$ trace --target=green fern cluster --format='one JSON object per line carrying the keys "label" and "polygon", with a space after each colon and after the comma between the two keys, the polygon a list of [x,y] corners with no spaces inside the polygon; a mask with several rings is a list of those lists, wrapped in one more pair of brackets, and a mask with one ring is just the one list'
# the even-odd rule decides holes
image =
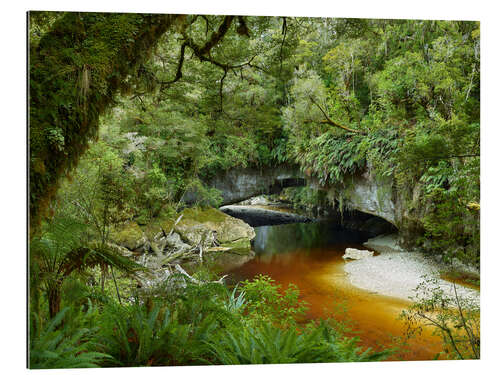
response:
{"label": "green fern cluster", "polygon": [[383,359],[389,355],[388,351],[374,353],[370,349],[363,351],[357,345],[357,340],[340,338],[332,328],[324,322],[316,326],[312,326],[301,332],[293,329],[283,330],[268,323],[244,329],[240,327],[232,327],[209,343],[211,349],[217,362],[221,364],[267,364],[300,363],[345,362],[373,361]]}
{"label": "green fern cluster", "polygon": [[[297,301],[299,290],[292,288],[282,293],[278,291],[277,285],[270,279],[261,277],[256,282],[247,282],[243,288],[236,287],[231,292],[222,284],[188,285],[186,289],[168,296],[138,299],[134,302],[121,304],[108,299],[95,309],[89,302],[79,311],[75,312],[66,307],[44,327],[43,322],[32,314],[32,321],[30,348],[30,368],[98,367],[121,366],[125,367],[218,364],[343,362],[348,361],[372,361],[384,358],[390,353],[385,351],[377,353],[360,349],[356,338],[346,338],[328,322],[314,323],[303,326],[297,322],[304,310],[304,306]],[[264,293],[257,293],[253,287],[264,287]],[[260,320],[254,316],[259,310],[264,314]],[[275,306],[270,309],[263,309],[262,303]],[[271,296],[276,302],[269,300]]]}
{"label": "green fern cluster", "polygon": [[[328,185],[343,184],[345,176],[350,176],[363,171],[367,166],[368,161],[372,164],[392,157],[399,146],[397,136],[394,132],[379,130],[366,135],[354,134],[343,134],[339,135],[331,132],[327,132],[314,139],[310,140],[302,152],[297,153],[295,159],[301,165],[301,169],[308,174],[314,175],[322,185]],[[390,170],[390,166],[385,165],[384,171]]]}
{"label": "green fern cluster", "polygon": [[[108,354],[102,353],[96,339],[96,329],[90,329],[82,326],[78,327],[68,323],[64,324],[63,320],[68,314],[68,307],[60,311],[54,318],[50,320],[46,327],[42,328],[39,320],[34,324],[36,319],[32,314],[32,323],[30,332],[31,336],[29,350],[29,368],[34,369],[73,368],[80,368],[99,367],[105,361],[111,361],[112,357]],[[77,320],[84,324],[86,318],[91,314],[92,308],[82,317],[81,315]]]}
{"label": "green fern cluster", "polygon": [[[120,366],[149,366],[191,364],[200,364],[205,350],[203,343],[216,327],[213,316],[209,316],[197,324],[179,322],[177,310],[172,312],[168,307],[157,304],[148,312],[147,306],[136,304],[131,306],[109,306],[103,317],[103,328],[100,333],[100,337],[105,346],[108,353],[117,361]],[[109,361],[107,365],[113,365],[113,361]]]}

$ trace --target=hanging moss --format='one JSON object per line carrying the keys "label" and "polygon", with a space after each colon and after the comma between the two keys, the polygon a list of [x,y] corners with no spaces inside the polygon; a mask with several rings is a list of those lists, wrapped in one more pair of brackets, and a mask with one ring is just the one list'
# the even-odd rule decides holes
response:
{"label": "hanging moss", "polygon": [[30,167],[30,231],[36,230],[42,218],[47,212],[47,206],[57,189],[60,178],[70,172],[88,146],[88,141],[97,136],[99,116],[112,105],[114,96],[119,92],[127,89],[126,79],[146,59],[161,36],[177,19],[182,20],[183,16],[171,15],[84,13],[75,12],[61,15],[38,42],[30,44],[29,63],[29,115]]}

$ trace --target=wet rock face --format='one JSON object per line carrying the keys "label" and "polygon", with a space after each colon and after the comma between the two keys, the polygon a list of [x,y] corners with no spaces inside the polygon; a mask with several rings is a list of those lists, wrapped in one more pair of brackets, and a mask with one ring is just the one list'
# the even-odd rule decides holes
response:
{"label": "wet rock face", "polygon": [[[263,194],[280,192],[283,187],[302,186],[306,184],[305,177],[298,166],[292,166],[282,165],[262,170],[251,168],[236,168],[216,176],[205,182],[208,186],[218,189],[221,193],[224,205],[232,204],[238,202]],[[187,203],[195,203],[197,194],[194,190],[186,193],[183,199]]]}
{"label": "wet rock face", "polygon": [[[342,194],[345,198],[345,204],[350,208],[382,218],[396,226],[396,206],[394,201],[392,185],[393,183],[392,178],[376,179],[368,169],[365,173],[357,176],[353,176],[351,181],[348,186],[342,189]],[[337,188],[331,188],[332,196],[337,196],[336,191],[340,190]]]}
{"label": "wet rock face", "polygon": [[[235,168],[204,182],[209,186],[218,189],[221,193],[223,206],[230,205],[246,200],[245,205],[251,205],[256,204],[255,199],[260,199],[259,194],[279,193],[284,187],[303,186],[307,185],[313,189],[328,190],[333,200],[343,195],[346,206],[356,210],[382,218],[395,226],[400,216],[392,188],[393,183],[392,178],[376,178],[369,168],[362,174],[350,177],[348,186],[337,187],[323,186],[312,177],[306,177],[300,170],[298,166],[281,165],[276,167],[262,170],[251,168]],[[184,199],[188,204],[196,201],[196,191],[186,192]],[[244,218],[238,212],[236,217]],[[253,216],[249,220],[253,221]],[[259,225],[263,225],[259,220]]]}
{"label": "wet rock face", "polygon": [[237,205],[228,205],[220,208],[221,211],[234,217],[242,220],[253,227],[268,225],[273,225],[293,223],[304,222],[309,222],[313,219],[297,214],[279,211],[257,207]]}
{"label": "wet rock face", "polygon": [[[377,177],[370,166],[363,173],[346,177],[343,186],[324,186],[312,176],[307,176],[301,172],[298,165],[282,165],[261,170],[254,168],[237,168],[226,171],[203,182],[208,186],[218,189],[221,193],[223,206],[232,205],[247,199],[246,205],[261,204],[268,204],[258,195],[277,193],[285,187],[302,186],[306,185],[313,189],[327,191],[331,201],[343,201],[344,207],[378,217],[390,223],[394,228],[384,227],[382,222],[373,222],[367,228],[377,228],[369,233],[376,235],[396,229],[401,232],[402,237],[409,238],[416,237],[419,233],[419,227],[411,227],[412,222],[418,223],[426,212],[409,212],[407,203],[393,188],[394,182],[392,177]],[[244,219],[253,226],[268,225],[269,221],[262,221],[255,215],[248,216],[235,211],[233,216]],[[196,202],[197,196],[196,191],[188,191],[182,199],[189,204]],[[422,197],[416,185],[413,201],[417,201]],[[272,221],[277,224],[295,221],[280,221],[277,217],[276,222]]]}

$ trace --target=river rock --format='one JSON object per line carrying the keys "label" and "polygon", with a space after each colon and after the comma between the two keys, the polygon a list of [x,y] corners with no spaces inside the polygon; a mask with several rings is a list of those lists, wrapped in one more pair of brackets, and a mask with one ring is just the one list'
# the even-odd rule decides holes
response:
{"label": "river rock", "polygon": [[345,253],[343,256],[344,259],[348,259],[357,260],[372,257],[374,253],[373,251],[366,250],[362,250],[351,248],[346,248]]}
{"label": "river rock", "polygon": [[178,233],[183,241],[192,246],[196,246],[201,243],[206,247],[211,247],[219,245],[223,247],[252,249],[250,241],[255,237],[255,232],[253,228],[243,221],[228,215],[214,208],[210,208],[201,210],[192,208],[183,211],[183,217],[175,227],[174,231]]}

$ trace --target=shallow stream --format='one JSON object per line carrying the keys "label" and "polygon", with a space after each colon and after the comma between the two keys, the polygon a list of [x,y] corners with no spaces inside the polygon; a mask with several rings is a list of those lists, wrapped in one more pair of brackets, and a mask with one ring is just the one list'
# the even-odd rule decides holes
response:
{"label": "shallow stream", "polygon": [[[396,339],[404,336],[405,332],[404,324],[398,317],[403,309],[409,305],[409,301],[379,295],[354,287],[350,282],[344,270],[345,262],[342,257],[347,247],[366,249],[362,244],[368,238],[360,232],[345,229],[328,222],[315,222],[256,227],[256,236],[254,242],[255,258],[230,272],[235,281],[250,279],[259,274],[268,275],[285,288],[291,282],[300,288],[301,299],[309,304],[307,319],[327,318],[333,315],[336,319],[352,326],[354,330],[353,335],[359,336],[364,347],[380,348],[394,345]],[[431,335],[431,331],[424,331],[422,335],[409,341],[405,351],[390,359],[419,360],[433,359],[441,349],[440,338]]]}

